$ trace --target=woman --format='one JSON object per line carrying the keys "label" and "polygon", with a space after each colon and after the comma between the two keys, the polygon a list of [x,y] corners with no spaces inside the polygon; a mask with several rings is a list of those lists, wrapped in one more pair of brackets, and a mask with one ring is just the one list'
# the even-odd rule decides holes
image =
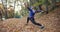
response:
{"label": "woman", "polygon": [[29,20],[34,24],[40,26],[41,30],[42,28],[43,30],[44,26],[38,23],[36,23],[34,17],[35,13],[41,12],[43,11],[35,11],[33,6],[31,7],[28,6],[30,5],[26,3],[24,4],[25,6],[29,11],[29,16],[27,18],[27,22],[26,26],[28,24]]}

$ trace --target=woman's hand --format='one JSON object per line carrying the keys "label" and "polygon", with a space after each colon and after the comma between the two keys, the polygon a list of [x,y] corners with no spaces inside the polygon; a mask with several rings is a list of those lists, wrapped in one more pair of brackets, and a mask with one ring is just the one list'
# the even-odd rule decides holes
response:
{"label": "woman's hand", "polygon": [[30,6],[29,5],[28,3],[24,3],[24,4],[26,8]]}

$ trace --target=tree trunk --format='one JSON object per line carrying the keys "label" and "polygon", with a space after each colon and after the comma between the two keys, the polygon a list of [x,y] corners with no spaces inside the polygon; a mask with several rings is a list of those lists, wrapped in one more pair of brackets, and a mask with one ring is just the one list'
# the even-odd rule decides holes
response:
{"label": "tree trunk", "polygon": [[0,7],[0,18],[2,21],[2,11]]}
{"label": "tree trunk", "polygon": [[[14,12],[15,12],[15,8],[16,0],[14,2]],[[15,17],[15,13],[14,14],[14,19]]]}
{"label": "tree trunk", "polygon": [[51,0],[51,5],[52,9],[50,10],[53,10],[56,6],[56,0]]}
{"label": "tree trunk", "polygon": [[[4,14],[6,18],[9,16],[7,16],[7,4],[5,4],[5,2],[7,3],[7,0],[1,0],[2,1],[3,7],[5,11],[5,14]],[[3,1],[5,1],[4,3]],[[5,4],[5,5],[4,4]]]}
{"label": "tree trunk", "polygon": [[45,2],[46,6],[45,4],[46,8],[46,14],[48,14],[48,0],[46,0]]}

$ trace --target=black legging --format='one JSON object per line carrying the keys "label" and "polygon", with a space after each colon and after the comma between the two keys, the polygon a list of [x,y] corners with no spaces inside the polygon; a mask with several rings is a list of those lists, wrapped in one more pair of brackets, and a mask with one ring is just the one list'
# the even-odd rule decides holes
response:
{"label": "black legging", "polygon": [[28,24],[29,20],[34,24],[39,26],[43,26],[40,24],[35,22],[35,19],[33,17],[29,17],[27,18],[27,22]]}

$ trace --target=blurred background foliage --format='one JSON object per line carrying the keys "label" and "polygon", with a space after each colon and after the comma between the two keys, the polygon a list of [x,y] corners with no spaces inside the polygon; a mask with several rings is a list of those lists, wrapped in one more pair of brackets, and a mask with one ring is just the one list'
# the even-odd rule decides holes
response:
{"label": "blurred background foliage", "polygon": [[28,11],[24,6],[24,3],[29,3],[31,7],[32,6],[35,6],[36,8],[36,10],[40,10],[40,9],[47,12],[45,13],[47,13],[51,10],[52,10],[56,8],[56,6],[60,6],[59,2],[60,4],[60,0],[0,0],[0,7],[2,8],[0,8],[2,12],[2,19],[4,15],[4,18],[7,18],[5,19],[10,18],[20,18],[28,15],[29,12]]}

